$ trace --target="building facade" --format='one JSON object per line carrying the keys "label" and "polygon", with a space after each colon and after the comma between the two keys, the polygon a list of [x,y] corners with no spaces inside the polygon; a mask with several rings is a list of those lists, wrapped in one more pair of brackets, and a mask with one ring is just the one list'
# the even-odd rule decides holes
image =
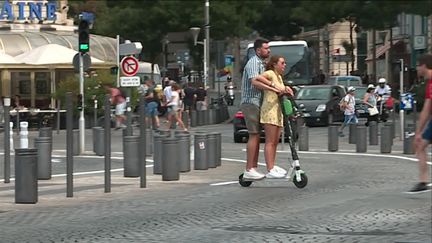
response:
{"label": "building facade", "polygon": [[[5,1],[0,3],[1,12],[0,23],[0,91],[2,96],[9,97],[20,96],[21,104],[27,107],[41,108],[56,107],[56,102],[51,96],[60,82],[68,77],[76,75],[72,61],[78,50],[78,35],[72,19],[67,19],[68,1]],[[108,69],[116,64],[116,39],[97,35],[90,35],[90,43],[91,69]]]}

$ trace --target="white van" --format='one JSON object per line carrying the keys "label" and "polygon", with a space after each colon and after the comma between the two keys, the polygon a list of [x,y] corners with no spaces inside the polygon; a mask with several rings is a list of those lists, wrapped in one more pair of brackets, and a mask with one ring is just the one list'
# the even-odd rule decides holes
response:
{"label": "white van", "polygon": [[139,62],[139,66],[138,71],[136,75],[140,77],[141,83],[143,83],[148,80],[152,78],[155,82],[155,84],[161,84],[162,80],[161,81],[162,78],[160,72],[160,70],[158,64],[154,64],[153,68],[153,72],[152,73],[151,67],[151,63],[147,62]]}

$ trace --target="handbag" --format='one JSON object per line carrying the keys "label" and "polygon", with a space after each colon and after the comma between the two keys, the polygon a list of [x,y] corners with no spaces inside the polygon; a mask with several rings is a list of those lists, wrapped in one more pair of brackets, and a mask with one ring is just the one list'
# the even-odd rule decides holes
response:
{"label": "handbag", "polygon": [[369,115],[372,116],[373,116],[379,113],[378,109],[376,108],[378,107],[373,106],[375,107],[368,108]]}

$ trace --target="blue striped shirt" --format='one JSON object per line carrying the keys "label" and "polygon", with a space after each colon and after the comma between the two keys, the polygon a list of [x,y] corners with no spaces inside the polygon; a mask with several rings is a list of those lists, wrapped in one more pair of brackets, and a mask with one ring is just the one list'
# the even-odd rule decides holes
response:
{"label": "blue striped shirt", "polygon": [[248,61],[244,69],[242,79],[242,83],[241,104],[248,103],[253,104],[259,107],[261,106],[262,96],[262,91],[258,89],[252,85],[252,79],[264,72],[264,63],[262,59],[255,55]]}

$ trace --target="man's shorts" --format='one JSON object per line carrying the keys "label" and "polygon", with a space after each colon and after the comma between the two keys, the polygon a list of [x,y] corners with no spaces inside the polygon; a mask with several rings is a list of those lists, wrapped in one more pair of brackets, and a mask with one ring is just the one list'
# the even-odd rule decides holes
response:
{"label": "man's shorts", "polygon": [[425,140],[429,141],[430,144],[432,141],[432,120],[430,120],[424,130],[422,134],[422,138]]}
{"label": "man's shorts", "polygon": [[119,116],[120,115],[124,115],[126,108],[126,102],[122,102],[124,103],[117,104],[116,107],[115,111],[115,115]]}
{"label": "man's shorts", "polygon": [[197,111],[202,111],[207,110],[207,105],[205,101],[197,101],[196,103],[196,107]]}
{"label": "man's shorts", "polygon": [[157,116],[158,114],[158,106],[157,102],[152,101],[152,102],[147,103],[146,106],[146,115],[149,116]]}
{"label": "man's shorts", "polygon": [[345,115],[344,118],[344,124],[357,124],[358,122],[358,120],[355,114],[351,115]]}
{"label": "man's shorts", "polygon": [[257,105],[250,104],[244,103],[246,104],[241,104],[241,110],[243,113],[245,121],[246,126],[249,134],[259,134],[261,129],[260,126],[260,109]]}

